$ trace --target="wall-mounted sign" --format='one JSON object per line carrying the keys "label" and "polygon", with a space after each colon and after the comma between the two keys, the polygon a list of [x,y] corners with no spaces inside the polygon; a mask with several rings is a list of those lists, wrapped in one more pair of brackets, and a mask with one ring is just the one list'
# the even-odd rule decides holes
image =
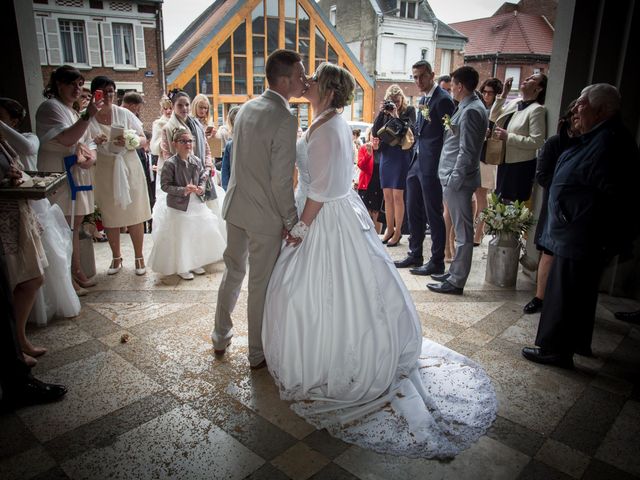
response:
{"label": "wall-mounted sign", "polygon": [[154,77],[154,71],[150,70],[146,70],[148,71],[145,71],[144,76],[147,77]]}

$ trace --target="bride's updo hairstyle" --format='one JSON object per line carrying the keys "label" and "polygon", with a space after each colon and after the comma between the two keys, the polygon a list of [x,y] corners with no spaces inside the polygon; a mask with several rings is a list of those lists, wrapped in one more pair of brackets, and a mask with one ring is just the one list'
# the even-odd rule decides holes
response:
{"label": "bride's updo hairstyle", "polygon": [[354,92],[356,84],[353,76],[345,69],[336,65],[323,61],[315,71],[314,76],[318,85],[318,91],[320,98],[324,98],[333,91],[333,98],[330,107],[337,108],[342,108],[352,102],[354,97]]}

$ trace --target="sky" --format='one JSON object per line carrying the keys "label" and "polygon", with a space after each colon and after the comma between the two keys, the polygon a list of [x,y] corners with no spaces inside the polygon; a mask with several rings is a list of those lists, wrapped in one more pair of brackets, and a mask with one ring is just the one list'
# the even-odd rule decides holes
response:
{"label": "sky", "polygon": [[[505,0],[428,0],[438,18],[446,23],[451,23],[491,16]],[[178,36],[204,9],[211,4],[213,0],[164,0],[163,7],[165,48],[169,46]],[[512,0],[516,4],[516,0]]]}

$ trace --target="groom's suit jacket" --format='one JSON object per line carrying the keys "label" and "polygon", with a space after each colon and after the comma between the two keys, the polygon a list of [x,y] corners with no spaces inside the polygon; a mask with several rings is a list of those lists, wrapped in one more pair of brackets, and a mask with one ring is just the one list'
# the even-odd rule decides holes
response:
{"label": "groom's suit jacket", "polygon": [[267,90],[259,97],[244,104],[237,115],[233,130],[233,147],[230,179],[223,206],[222,214],[227,222],[251,232],[274,235],[280,235],[283,227],[290,230],[298,220],[294,199],[292,178],[294,170],[297,133],[297,121],[286,106],[284,100],[274,92]]}

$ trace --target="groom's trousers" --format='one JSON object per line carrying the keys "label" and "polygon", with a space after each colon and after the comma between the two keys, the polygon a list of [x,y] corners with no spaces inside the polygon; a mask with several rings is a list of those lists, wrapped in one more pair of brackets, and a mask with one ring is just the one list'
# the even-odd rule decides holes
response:
{"label": "groom's trousers", "polygon": [[251,366],[259,365],[264,359],[261,335],[266,292],[272,271],[280,251],[282,240],[282,236],[266,235],[261,233],[251,232],[227,222],[227,246],[224,253],[225,271],[219,288],[215,319],[215,325],[212,337],[214,348],[221,350],[226,348],[232,335],[231,330],[233,326],[231,315],[235,307],[246,271],[247,259],[249,263],[248,304],[247,314],[248,318],[248,332],[249,362]]}

